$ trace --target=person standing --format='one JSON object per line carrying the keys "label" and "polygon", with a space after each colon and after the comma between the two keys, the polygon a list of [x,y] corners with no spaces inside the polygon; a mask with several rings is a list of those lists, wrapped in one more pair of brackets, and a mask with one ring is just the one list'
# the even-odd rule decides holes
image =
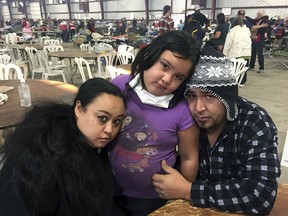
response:
{"label": "person standing", "polygon": [[199,172],[196,180],[192,182],[187,180],[176,170],[163,161],[162,167],[166,174],[154,174],[153,179],[153,185],[161,198],[172,199],[182,199],[190,201],[192,206],[214,208],[227,212],[251,215],[268,215],[272,209],[276,198],[279,178],[281,172],[277,149],[278,141],[277,128],[268,113],[258,105],[239,96],[236,78],[230,70],[232,64],[227,58],[211,58],[203,57],[199,60],[192,79],[188,82],[185,94],[192,115],[200,128],[200,161]]}
{"label": "person standing", "polygon": [[182,19],[181,18],[177,26],[177,30],[180,30],[180,32],[183,28],[184,24]]}
{"label": "person standing", "polygon": [[196,46],[196,42],[188,33],[181,31],[173,30],[162,34],[155,38],[151,43],[140,50],[132,64],[131,71],[131,75],[121,75],[112,80],[113,83],[120,87],[126,96],[127,105],[126,112],[121,131],[119,135],[111,145],[110,158],[115,175],[116,193],[114,199],[114,207],[111,216],[120,216],[124,215],[137,216],[145,216],[164,205],[168,200],[159,198],[152,184],[152,175],[156,173],[163,173],[160,163],[162,159],[172,166],[176,166],[177,153],[180,157],[180,172],[190,181],[195,180],[198,166],[199,130],[191,116],[186,102],[183,96],[186,82],[192,75],[200,54],[199,50]]}
{"label": "person standing", "polygon": [[214,34],[210,39],[215,41],[217,45],[218,49],[218,50],[223,51],[223,49],[226,37],[228,33],[229,29],[229,24],[226,22],[224,13],[219,13],[218,15],[217,13],[217,18],[218,24],[215,30]]}
{"label": "person standing", "polygon": [[72,40],[74,35],[75,35],[75,23],[73,20],[69,22],[69,28],[70,40]]}
{"label": "person standing", "polygon": [[170,31],[174,29],[174,22],[172,18],[171,17],[172,12],[171,7],[172,6],[166,5],[165,5],[163,9],[163,15],[159,21],[158,25],[159,29],[159,34],[161,34],[165,32]]}
{"label": "person standing", "polygon": [[256,54],[258,58],[259,70],[258,69],[257,73],[264,73],[265,66],[264,65],[264,59],[263,50],[265,46],[265,42],[266,38],[267,28],[269,20],[267,15],[265,15],[265,11],[262,9],[260,9],[257,13],[257,15],[255,19],[249,18],[251,17],[246,16],[246,19],[254,25],[263,25],[263,24],[267,27],[262,27],[258,29],[256,34],[255,37],[252,38],[252,51],[250,63],[250,69],[255,69],[256,56]]}
{"label": "person standing", "polygon": [[[223,53],[227,58],[242,58],[246,60],[246,66],[249,67],[249,61],[251,54],[251,36],[250,29],[246,27],[246,26],[243,21],[242,17],[239,16],[234,19],[232,24],[232,28],[229,32],[226,38],[224,46]],[[247,71],[246,71],[241,82],[240,87],[244,86],[247,80]]]}
{"label": "person standing", "polygon": [[69,42],[69,38],[68,23],[64,20],[62,20],[59,25],[59,27],[62,32],[62,34],[61,32],[63,42]]}
{"label": "person standing", "polygon": [[125,113],[124,98],[119,88],[102,78],[92,78],[81,85],[72,105],[49,102],[35,105],[25,116],[22,122],[17,125],[15,130],[6,140],[4,145],[0,147],[0,186],[0,216],[7,216],[15,215],[20,216],[42,215],[65,216],[79,216],[98,215],[105,216],[109,215],[112,206],[113,194],[113,175],[106,147],[115,137],[119,131]]}

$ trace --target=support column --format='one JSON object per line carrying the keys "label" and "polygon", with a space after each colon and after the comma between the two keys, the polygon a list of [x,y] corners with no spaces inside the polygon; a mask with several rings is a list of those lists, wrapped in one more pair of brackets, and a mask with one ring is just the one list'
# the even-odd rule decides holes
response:
{"label": "support column", "polygon": [[101,19],[104,20],[105,19],[104,12],[104,5],[103,0],[100,0],[100,4],[101,14]]}
{"label": "support column", "polygon": [[72,18],[71,8],[71,4],[70,0],[66,0],[68,11],[70,21]]}
{"label": "support column", "polygon": [[212,22],[216,21],[215,20],[215,15],[216,1],[218,0],[212,0],[212,9],[211,14],[212,12],[211,16],[212,14]]}
{"label": "support column", "polygon": [[145,8],[146,20],[147,26],[149,23],[149,0],[145,0]]}

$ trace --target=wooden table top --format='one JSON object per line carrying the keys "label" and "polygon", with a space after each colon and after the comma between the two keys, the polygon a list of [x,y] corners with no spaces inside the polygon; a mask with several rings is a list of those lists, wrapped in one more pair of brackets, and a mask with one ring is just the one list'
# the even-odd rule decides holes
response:
{"label": "wooden table top", "polygon": [[[72,103],[76,94],[78,90],[76,86],[66,83],[56,81],[46,80],[37,80],[26,80],[30,88],[31,94],[32,106],[42,101],[46,101],[47,100],[51,101],[55,101],[63,103]],[[26,111],[30,109],[30,108],[21,107],[19,97],[18,91],[18,87],[19,81],[17,80],[0,80],[0,86],[13,86],[14,90],[6,92],[8,96],[8,101],[2,105],[0,105],[0,129],[11,127],[15,126],[21,119],[23,115]]]}
{"label": "wooden table top", "polygon": [[43,50],[44,44],[37,43],[34,43],[30,44],[9,44],[7,45],[11,48],[20,49],[18,50],[23,50],[27,47],[33,47],[37,49],[38,50]]}
{"label": "wooden table top", "polygon": [[[171,202],[168,204],[148,215],[151,216],[197,216],[228,216],[226,215],[234,216],[238,216],[242,214],[234,214],[230,213],[222,212],[218,210],[210,208],[204,208],[194,207],[190,205],[188,201],[181,200],[178,200]],[[279,184],[278,192],[277,195],[275,203],[273,208],[269,215],[274,216],[283,216],[288,214],[288,184]]]}
{"label": "wooden table top", "polygon": [[96,58],[100,55],[93,52],[89,52],[85,50],[65,50],[63,51],[51,52],[47,54],[52,57],[65,58],[73,58],[77,57],[90,58]]}

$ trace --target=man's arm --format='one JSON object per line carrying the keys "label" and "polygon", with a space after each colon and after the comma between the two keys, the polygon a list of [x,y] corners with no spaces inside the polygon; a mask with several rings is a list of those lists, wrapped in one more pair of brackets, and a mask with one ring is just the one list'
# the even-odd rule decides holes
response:
{"label": "man's arm", "polygon": [[191,191],[191,182],[190,182],[183,177],[177,170],[169,166],[166,161],[162,161],[161,166],[162,164],[162,169],[167,173],[165,174],[154,174],[152,178],[152,183],[155,188],[156,192],[158,193],[160,198],[165,199],[181,199],[189,201],[191,198],[190,199]]}
{"label": "man's arm", "polygon": [[272,122],[264,122],[263,119],[267,116],[260,116],[251,127],[247,127],[243,132],[242,143],[240,140],[241,152],[240,162],[241,170],[241,174],[238,178],[234,178],[217,182],[205,181],[195,181],[192,186],[191,193],[191,201],[192,205],[203,207],[214,207],[224,211],[232,212],[236,212],[248,214],[267,214],[271,211],[274,204],[277,192],[278,180],[280,173],[280,168],[277,150],[277,134],[275,126]]}
{"label": "man's arm", "polygon": [[274,204],[277,192],[278,180],[280,173],[279,163],[277,151],[277,133],[274,124],[265,123],[261,120],[250,128],[251,131],[245,131],[247,142],[243,143],[241,161],[243,170],[240,177],[214,182],[208,179],[195,181],[191,184],[175,170],[170,167],[163,161],[162,168],[168,173],[165,175],[155,174],[153,177],[153,184],[156,190],[160,195],[161,198],[172,199],[183,199],[188,200],[187,189],[191,186],[191,204],[195,206],[204,207],[214,207],[224,211],[251,214],[268,214],[271,210]]}

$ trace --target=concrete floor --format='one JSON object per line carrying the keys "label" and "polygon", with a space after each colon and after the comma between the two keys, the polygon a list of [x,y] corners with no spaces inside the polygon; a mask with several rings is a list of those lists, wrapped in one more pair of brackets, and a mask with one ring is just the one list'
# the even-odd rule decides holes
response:
{"label": "concrete floor", "polygon": [[[288,68],[282,65],[275,65],[277,62],[268,56],[265,56],[265,67],[267,67],[264,73],[258,74],[257,70],[253,71],[248,71],[248,79],[245,86],[243,88],[239,88],[239,94],[244,97],[256,103],[268,111],[276,125],[278,129],[279,135],[278,151],[280,160],[281,161],[282,154],[287,130],[288,128],[288,93],[287,89],[288,83]],[[280,178],[280,182],[284,183],[288,183],[288,167],[281,166],[282,173]],[[80,77],[76,74],[74,78],[75,83],[74,84],[78,86],[82,83],[80,81]],[[66,49],[78,49],[80,48],[74,47],[72,43],[68,43]],[[278,60],[288,61],[281,57],[277,57]],[[256,68],[258,68],[258,63],[256,62]],[[67,65],[69,65],[68,60],[67,61]]]}

